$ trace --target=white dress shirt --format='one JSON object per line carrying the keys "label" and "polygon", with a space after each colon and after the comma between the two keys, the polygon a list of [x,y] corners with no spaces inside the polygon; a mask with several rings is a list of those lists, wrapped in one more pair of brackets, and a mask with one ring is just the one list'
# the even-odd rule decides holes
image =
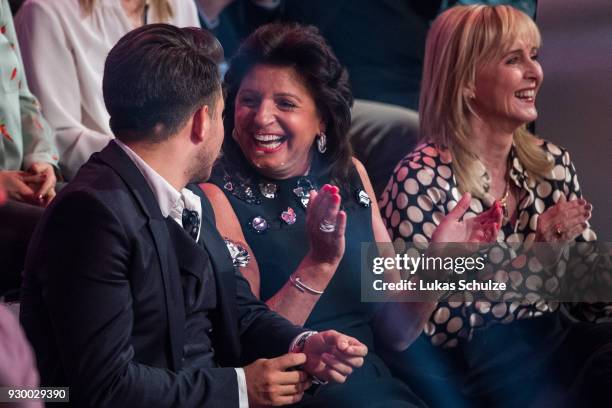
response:
{"label": "white dress shirt", "polygon": [[[140,171],[150,187],[159,205],[161,212],[164,217],[170,217],[182,226],[182,212],[184,208],[197,212],[200,220],[202,219],[202,209],[200,197],[195,194],[185,187],[179,192],[165,179],[145,162],[139,155],[126,145],[117,139],[116,143],[121,147],[134,163]],[[237,375],[237,379],[239,395],[239,408],[248,408],[248,397],[245,373],[243,368],[235,368]],[[198,229],[198,240],[200,235],[201,223]]]}
{"label": "white dress shirt", "polygon": [[[113,138],[109,125],[109,117],[104,104],[102,92],[103,67],[107,54],[120,38],[134,28],[121,5],[121,0],[97,0],[95,7],[90,15],[85,16],[77,0],[27,0],[21,7],[15,18],[15,23],[30,90],[36,95],[41,105],[43,114],[57,135],[57,144],[60,155],[60,166],[64,175],[68,180],[72,179],[81,165],[85,163],[91,154],[100,150]],[[167,22],[182,27],[189,26],[200,27],[197,10],[192,0],[169,0],[174,16]],[[148,9],[147,22],[159,22],[152,7]]]}

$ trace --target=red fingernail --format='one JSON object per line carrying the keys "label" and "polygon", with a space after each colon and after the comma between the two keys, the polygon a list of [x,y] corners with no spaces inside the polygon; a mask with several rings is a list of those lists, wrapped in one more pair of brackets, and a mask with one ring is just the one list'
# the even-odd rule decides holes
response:
{"label": "red fingernail", "polygon": [[340,203],[341,199],[339,195],[335,194],[331,197],[333,197],[333,201],[335,205],[336,204]]}

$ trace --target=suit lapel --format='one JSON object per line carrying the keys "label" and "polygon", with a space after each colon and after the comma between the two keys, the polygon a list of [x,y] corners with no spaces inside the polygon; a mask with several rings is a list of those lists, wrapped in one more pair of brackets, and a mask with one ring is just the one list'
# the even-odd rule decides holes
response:
{"label": "suit lapel", "polygon": [[165,298],[166,302],[165,306],[169,330],[169,336],[172,355],[172,370],[181,369],[182,351],[184,340],[185,314],[181,288],[180,277],[176,255],[168,250],[173,248],[166,223],[155,197],[147,182],[140,171],[125,152],[113,141],[98,154],[98,158],[114,169],[125,182],[139,204],[143,212],[148,219],[148,225],[154,240],[158,255]]}
{"label": "suit lapel", "polygon": [[177,268],[178,266],[176,255],[171,249],[175,249],[172,245],[165,220],[161,219],[149,219],[149,226],[155,242],[159,258],[166,302],[166,308],[169,331],[169,336],[172,353],[174,369],[176,370],[180,369],[182,365],[181,361],[183,352],[185,321],[185,314],[183,296],[181,289],[180,272]]}
{"label": "suit lapel", "polygon": [[215,225],[214,212],[210,203],[199,187],[193,184],[187,187],[200,197],[202,205],[202,224],[199,243],[208,251],[216,283],[217,295],[217,306],[213,318],[218,321],[218,326],[221,331],[212,340],[218,340],[215,344],[216,354],[223,359],[226,364],[231,364],[236,357],[240,355],[240,336],[238,324],[238,312],[237,303],[235,269],[227,248]]}

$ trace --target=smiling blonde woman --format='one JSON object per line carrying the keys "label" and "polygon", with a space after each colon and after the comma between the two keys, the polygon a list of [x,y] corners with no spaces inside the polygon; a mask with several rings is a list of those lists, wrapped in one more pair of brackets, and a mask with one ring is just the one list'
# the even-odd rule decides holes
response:
{"label": "smiling blonde woman", "polygon": [[[541,251],[541,245],[593,241],[596,237],[588,222],[593,208],[582,196],[574,166],[567,151],[530,133],[526,126],[537,118],[536,100],[543,78],[543,71],[538,61],[540,34],[533,20],[513,7],[475,5],[453,7],[437,17],[428,33],[420,104],[421,144],[398,164],[379,202],[385,225],[394,241],[429,242],[441,220],[458,202],[462,193],[471,192],[473,197],[466,218],[476,216],[496,204],[502,207],[504,215],[497,242],[501,244],[488,254],[495,269],[490,274],[510,284],[510,290],[504,293],[506,302],[488,298],[473,302],[440,303],[429,319],[418,347],[414,347],[399,365],[406,375],[429,389],[432,400],[447,405],[456,401],[441,401],[432,380],[448,377],[443,387],[457,390],[457,399],[467,398],[469,403],[485,403],[503,395],[495,404],[522,405],[533,402],[549,387],[572,387],[573,395],[555,395],[562,398],[597,398],[605,388],[593,385],[610,375],[592,375],[602,360],[594,352],[612,339],[609,325],[572,325],[559,311],[559,300],[559,269],[542,267],[554,264],[557,255]],[[574,317],[607,320],[609,311],[594,306],[573,305]],[[500,247],[522,244],[527,248],[535,243],[533,252],[515,259]],[[564,358],[574,346],[581,349],[580,357]],[[580,370],[590,373],[578,380],[574,374]],[[440,359],[454,364],[436,365],[431,362]],[[554,370],[558,375],[548,376]]]}

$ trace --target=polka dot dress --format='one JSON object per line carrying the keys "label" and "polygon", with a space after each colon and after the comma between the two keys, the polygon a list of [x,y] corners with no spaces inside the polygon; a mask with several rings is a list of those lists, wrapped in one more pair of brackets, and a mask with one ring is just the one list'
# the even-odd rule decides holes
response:
{"label": "polka dot dress", "polygon": [[[569,200],[581,197],[580,188],[575,169],[566,150],[545,141],[542,147],[554,161],[554,167],[545,179],[536,181],[525,171],[513,149],[510,154],[510,179],[521,192],[515,221],[504,224],[498,236],[498,243],[502,244],[491,249],[487,256],[490,261],[480,276],[507,283],[510,289],[498,295],[481,296],[477,302],[466,302],[464,298],[439,304],[423,331],[433,345],[447,348],[457,346],[460,340],[469,340],[477,330],[492,324],[508,324],[518,320],[531,318],[556,311],[559,307],[558,303],[544,301],[539,294],[543,291],[552,294],[559,290],[559,278],[565,271],[558,267],[553,270],[544,269],[536,258],[523,255],[511,257],[502,249],[534,241],[538,217],[563,195]],[[402,248],[404,241],[416,244],[429,242],[436,228],[447,213],[454,208],[461,196],[452,168],[452,159],[449,151],[434,144],[420,144],[398,164],[379,202],[384,223],[397,248]],[[473,217],[488,209],[483,200],[473,197],[465,217]],[[585,310],[574,305],[572,310],[584,318],[593,321],[605,317],[597,310]],[[589,227],[576,241],[594,241],[597,235]]]}

